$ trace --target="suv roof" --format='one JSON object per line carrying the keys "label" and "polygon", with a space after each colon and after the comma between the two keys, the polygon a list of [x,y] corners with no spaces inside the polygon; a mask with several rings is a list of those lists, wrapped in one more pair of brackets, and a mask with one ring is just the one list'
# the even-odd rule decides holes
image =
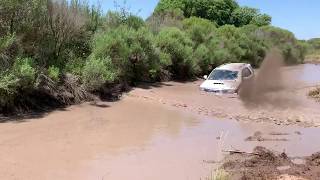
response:
{"label": "suv roof", "polygon": [[224,64],[216,68],[217,69],[230,70],[237,71],[241,70],[245,67],[250,66],[249,64],[245,63],[230,63],[228,64]]}

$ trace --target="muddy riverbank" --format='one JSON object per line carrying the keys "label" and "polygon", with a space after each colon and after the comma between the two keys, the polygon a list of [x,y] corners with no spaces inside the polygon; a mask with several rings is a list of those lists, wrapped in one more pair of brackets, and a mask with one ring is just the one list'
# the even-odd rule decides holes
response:
{"label": "muddy riverbank", "polygon": [[278,180],[316,180],[320,178],[320,152],[312,154],[311,156],[305,157],[297,157],[293,158],[288,157],[285,152],[277,153],[260,146],[255,148],[252,152],[248,152],[234,151],[227,155],[222,166],[228,173],[230,179],[238,179],[255,180],[259,179]]}
{"label": "muddy riverbank", "polygon": [[[221,164],[210,163],[221,161],[224,155],[222,150],[237,149],[250,152],[255,146],[263,146],[279,152],[285,151],[289,156],[307,156],[319,150],[320,145],[313,140],[320,136],[320,128],[304,128],[296,126],[279,126],[268,123],[244,123],[226,119],[217,120],[208,116],[192,115],[175,109],[176,107],[169,108],[165,105],[147,101],[128,96],[121,101],[112,103],[99,103],[99,107],[88,104],[84,104],[51,113],[43,118],[35,119],[27,119],[23,122],[17,123],[8,123],[0,124],[0,174],[3,179],[63,179],[118,179],[122,180],[133,179],[199,179],[199,177],[206,177],[210,171]],[[269,137],[270,141],[246,141],[248,137],[253,135],[256,131],[260,131],[265,138]],[[286,141],[271,140],[284,137]]]}
{"label": "muddy riverbank", "polygon": [[245,103],[236,95],[218,95],[210,93],[200,92],[199,87],[203,80],[186,83],[171,82],[148,85],[144,85],[130,92],[127,96],[134,97],[144,100],[150,101],[175,107],[184,111],[207,116],[228,119],[233,119],[238,121],[257,122],[267,122],[279,125],[297,125],[305,127],[320,127],[320,104],[307,97],[308,91],[320,83],[320,66],[308,64],[308,65],[295,66],[282,68],[283,72],[283,83],[287,84],[285,89],[273,93],[269,93],[265,101],[250,106]]}
{"label": "muddy riverbank", "polygon": [[[0,171],[1,179],[13,179],[52,180],[59,179],[63,180],[112,179],[124,180],[159,179],[197,179],[206,177],[218,164],[210,162],[220,162],[224,155],[223,150],[238,149],[242,151],[250,152],[257,146],[262,146],[280,153],[284,151],[289,157],[308,156],[320,150],[320,144],[313,141],[320,136],[319,121],[319,104],[306,96],[307,89],[319,81],[308,76],[302,77],[304,83],[289,91],[297,98],[299,103],[288,106],[272,107],[268,104],[253,108],[246,107],[236,95],[221,96],[200,92],[198,86],[201,81],[183,83],[173,82],[154,84],[145,84],[124,95],[120,101],[114,102],[100,102],[96,104],[86,103],[59,110],[37,117],[26,118],[19,121],[8,121],[0,124]],[[304,69],[316,67],[296,66],[287,68],[287,72],[308,72]],[[260,138],[248,140],[248,137],[260,134]]]}

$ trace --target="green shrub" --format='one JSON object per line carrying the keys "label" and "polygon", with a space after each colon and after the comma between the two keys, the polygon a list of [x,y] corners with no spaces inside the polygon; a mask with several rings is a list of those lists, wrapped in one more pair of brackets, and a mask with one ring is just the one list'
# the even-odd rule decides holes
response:
{"label": "green shrub", "polygon": [[227,180],[231,179],[231,178],[230,174],[223,169],[218,169],[213,172],[212,173],[209,177],[205,178],[208,180]]}
{"label": "green shrub", "polygon": [[137,30],[145,26],[145,23],[143,19],[137,16],[131,15],[127,17],[126,20],[125,24],[129,27],[133,28],[133,29]]}
{"label": "green shrub", "polygon": [[171,62],[171,65],[167,67],[172,73],[175,77],[175,78],[184,79],[191,77],[197,73],[199,69],[197,64],[192,57],[193,49],[192,50],[193,44],[190,38],[183,32],[177,28],[163,28],[160,32],[156,38],[156,45],[160,48],[162,52],[167,54],[170,58]]}
{"label": "green shrub", "polygon": [[16,39],[15,35],[6,35],[8,36],[0,37],[0,52],[1,52],[13,44]]}
{"label": "green shrub", "polygon": [[255,33],[258,27],[253,25],[244,26],[240,28],[238,28],[232,25],[226,25],[220,27],[216,29],[215,34],[209,41],[205,43],[205,44],[209,51],[208,52],[210,59],[211,60],[206,62],[211,64],[211,66],[215,66],[220,64],[234,62],[243,62],[250,63],[254,66],[258,66],[264,58],[267,48],[264,42],[257,37]]}
{"label": "green shrub", "polygon": [[308,48],[309,48],[307,43],[302,41],[298,41],[296,47],[298,51],[298,62],[296,63],[303,63],[308,53]]}
{"label": "green shrub", "polygon": [[81,76],[82,74],[83,68],[85,64],[86,60],[81,58],[72,58],[72,59],[68,61],[66,65],[64,70],[66,73],[70,73],[77,76]]}
{"label": "green shrub", "polygon": [[271,26],[265,26],[256,30],[257,37],[262,41],[264,41],[268,48],[276,48],[280,50],[281,51],[285,61],[288,64],[295,64],[303,62],[304,58],[306,54],[306,47],[297,40],[292,32],[279,28]]}
{"label": "green shrub", "polygon": [[129,61],[131,65],[133,74],[133,81],[146,81],[155,79],[160,69],[160,62],[159,55],[157,52],[153,41],[154,37],[152,33],[147,29],[146,28],[142,28],[134,32],[132,37],[128,39],[127,43],[128,43],[130,51],[129,56]]}
{"label": "green shrub", "polygon": [[2,73],[4,74],[0,74],[0,111],[2,106],[5,106],[11,103],[12,103],[13,100],[17,92],[17,88],[19,79],[14,75],[11,73]]}
{"label": "green shrub", "polygon": [[240,62],[242,57],[245,53],[245,48],[241,46],[242,39],[243,39],[245,35],[240,33],[239,29],[232,25],[226,25],[219,27],[217,30],[217,36],[213,39],[212,43],[215,45],[213,45],[217,50],[217,52],[212,56],[217,58],[216,59],[216,60],[221,63]]}
{"label": "green shrub", "polygon": [[121,26],[113,30],[104,32],[97,36],[94,41],[93,50],[92,56],[99,58],[104,58],[110,56],[115,69],[118,73],[116,78],[125,80],[130,82],[139,81],[151,80],[156,78],[156,74],[160,71],[161,67],[161,63],[160,54],[157,50],[155,46],[153,41],[154,37],[152,33],[146,28],[140,28],[137,30],[135,30],[126,26]]}
{"label": "green shrub", "polygon": [[86,63],[84,67],[82,76],[83,82],[87,90],[93,91],[98,89],[105,83],[114,81],[117,72],[113,71],[111,60],[110,58],[97,58],[91,57]]}
{"label": "green shrub", "polygon": [[134,32],[134,30],[126,27],[127,26],[120,26],[120,27],[113,29],[109,31],[106,31],[96,35],[93,42],[93,48],[91,56],[97,58],[105,59],[104,58],[110,57],[116,71],[118,71],[118,74],[120,78],[122,77],[126,78],[128,76],[132,76],[132,74],[129,61],[130,51],[128,40],[133,36]]}
{"label": "green shrub", "polygon": [[47,68],[47,75],[55,81],[59,82],[59,76],[66,77],[67,72],[76,75],[88,90],[98,90],[104,83],[113,82],[124,82],[134,84],[141,81],[147,81],[168,80],[172,77],[179,79],[188,79],[200,74],[206,74],[215,67],[223,63],[234,62],[247,62],[255,66],[259,66],[268,50],[275,47],[281,51],[285,60],[289,64],[302,63],[308,49],[317,57],[319,56],[320,40],[314,39],[305,42],[297,40],[293,33],[283,29],[270,26],[271,17],[265,14],[261,14],[259,10],[247,7],[242,7],[234,0],[161,0],[152,15],[145,21],[141,18],[132,14],[124,7],[119,7],[119,12],[108,12],[105,16],[98,7],[89,7],[85,2],[64,0],[60,1],[48,1],[34,0],[14,2],[7,0],[2,3],[3,7],[0,13],[0,98],[1,103],[10,101],[19,95],[24,96],[28,90],[33,90],[37,72],[43,72],[42,68]]}
{"label": "green shrub", "polygon": [[202,75],[203,74],[207,74],[211,69],[212,71],[212,66],[213,62],[212,61],[212,57],[209,56],[210,52],[209,52],[210,50],[203,44],[202,44],[198,46],[194,53],[194,57],[201,70]]}
{"label": "green shrub", "polygon": [[35,70],[33,59],[29,58],[17,58],[15,62],[12,70],[15,76],[19,79],[18,84],[21,89],[34,87],[33,86],[36,78],[36,68]]}
{"label": "green shrub", "polygon": [[13,65],[15,57],[19,54],[19,48],[16,43],[16,37],[13,33],[13,35],[8,35],[1,37],[0,38],[0,71],[4,71],[11,67]]}
{"label": "green shrub", "polygon": [[53,81],[58,82],[59,80],[60,73],[60,69],[59,68],[54,66],[50,66],[48,69],[48,77],[52,79]]}
{"label": "green shrub", "polygon": [[105,24],[105,29],[109,30],[117,28],[120,26],[127,26],[136,30],[145,26],[145,22],[141,17],[133,15],[132,13],[128,12],[124,9],[122,9],[121,12],[117,12],[109,11],[106,16],[104,26]]}
{"label": "green shrub", "polygon": [[12,105],[18,93],[21,93],[29,91],[33,89],[36,77],[36,71],[33,62],[34,61],[30,58],[20,58],[16,59],[12,67],[13,68],[8,69],[5,71],[0,72],[0,109],[5,106],[7,107]]}

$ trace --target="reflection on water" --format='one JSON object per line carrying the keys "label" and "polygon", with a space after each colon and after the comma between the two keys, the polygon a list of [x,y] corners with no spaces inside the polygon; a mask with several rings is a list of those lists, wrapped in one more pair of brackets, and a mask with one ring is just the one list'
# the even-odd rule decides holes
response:
{"label": "reflection on water", "polygon": [[320,65],[308,64],[304,64],[302,70],[301,68],[301,73],[299,77],[299,80],[308,84],[319,84],[320,82]]}
{"label": "reflection on water", "polygon": [[[313,143],[313,139],[320,135],[320,129],[313,128],[305,129],[293,126],[289,127],[279,127],[271,125],[255,124],[240,124],[232,120],[224,121],[218,121],[208,118],[201,118],[197,123],[189,123],[190,127],[182,126],[180,132],[173,138],[164,131],[154,136],[149,145],[142,149],[120,154],[120,155],[111,157],[107,154],[103,154],[95,161],[93,169],[98,169],[98,167],[104,167],[107,173],[104,177],[107,179],[192,179],[198,179],[205,176],[214,166],[214,164],[208,164],[203,162],[203,160],[218,161],[222,150],[229,150],[234,148],[249,152],[256,146],[261,145],[265,146],[279,152],[285,152],[291,156],[300,156],[309,155],[319,150],[320,144]],[[270,133],[285,133],[289,134],[279,138],[287,138],[289,141],[280,141],[250,142],[244,141],[246,137],[253,135],[255,131],[260,131],[264,134],[271,136]],[[227,135],[219,141],[217,138],[222,132]],[[297,130],[302,135],[296,134]],[[219,146],[223,143],[223,147]]]}

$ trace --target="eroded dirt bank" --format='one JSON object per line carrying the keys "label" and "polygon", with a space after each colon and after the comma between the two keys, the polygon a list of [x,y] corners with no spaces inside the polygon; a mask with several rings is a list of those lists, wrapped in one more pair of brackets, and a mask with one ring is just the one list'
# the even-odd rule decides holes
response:
{"label": "eroded dirt bank", "polygon": [[[213,162],[220,162],[223,157],[222,150],[238,149],[249,153],[257,146],[263,146],[280,153],[284,151],[289,157],[308,156],[320,150],[320,144],[314,141],[320,137],[320,129],[315,127],[319,125],[318,103],[305,97],[306,88],[319,81],[315,79],[302,78],[306,83],[291,91],[299,100],[296,106],[275,108],[268,105],[248,109],[235,95],[225,96],[220,96],[199,92],[198,86],[201,81],[186,83],[169,82],[160,84],[144,85],[123,96],[122,100],[113,103],[100,102],[94,106],[88,103],[56,111],[41,117],[3,123],[0,124],[0,175],[1,179],[23,180],[27,179],[38,180],[68,180],[115,179],[119,180],[164,179],[197,179],[207,176],[213,168],[219,166]],[[316,68],[312,66],[299,66],[286,68],[289,73],[304,71],[305,68]]]}
{"label": "eroded dirt bank", "polygon": [[279,153],[272,152],[272,151],[258,145],[252,152],[248,153],[238,152],[234,152],[227,156],[225,159],[222,167],[229,172],[229,179],[238,179],[255,180],[259,179],[278,180],[304,180],[309,179],[316,180],[320,178],[320,152],[312,154],[311,156],[306,157],[292,158],[288,157],[285,152]]}

